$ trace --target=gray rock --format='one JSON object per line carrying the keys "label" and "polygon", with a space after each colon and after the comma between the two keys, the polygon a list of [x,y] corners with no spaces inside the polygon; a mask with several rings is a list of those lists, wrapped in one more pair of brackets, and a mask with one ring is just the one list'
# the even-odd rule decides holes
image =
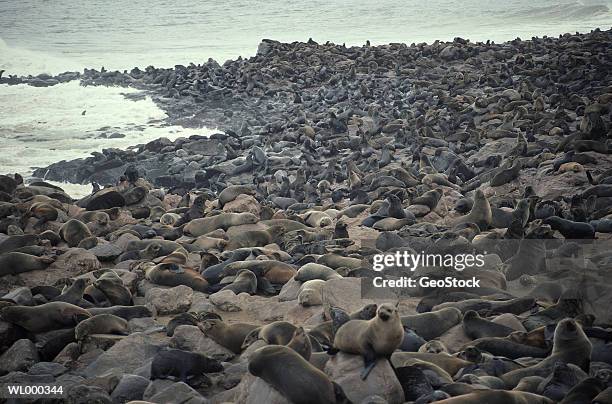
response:
{"label": "gray rock", "polygon": [[153,357],[159,349],[159,345],[154,345],[151,337],[141,333],[134,333],[118,342],[105,352],[98,357],[82,371],[86,377],[94,377],[104,374],[110,370],[115,369],[125,373],[130,373],[134,370],[142,366],[147,359]]}
{"label": "gray rock", "polygon": [[111,398],[106,391],[99,387],[95,386],[90,386],[80,384],[82,385],[76,385],[71,388],[68,391],[66,402],[70,404],[88,404],[92,403],[101,404],[112,404]]}
{"label": "gray rock", "polygon": [[53,362],[40,362],[33,365],[30,369],[28,373],[31,375],[51,375],[55,377],[59,376],[63,374],[69,370],[61,364]]}
{"label": "gray rock", "polygon": [[211,358],[221,361],[229,361],[235,357],[234,353],[204,335],[198,327],[189,325],[180,325],[175,330],[174,334],[169,343],[170,347],[199,353]]}
{"label": "gray rock", "polygon": [[175,314],[185,312],[191,307],[193,291],[190,287],[184,285],[180,285],[169,289],[155,288],[150,289],[146,292],[145,299],[146,305],[154,307],[159,314]]}
{"label": "gray rock", "polygon": [[278,296],[279,301],[289,301],[296,300],[298,296],[302,284],[303,283],[292,278],[283,286]]}
{"label": "gray rock", "polygon": [[175,383],[173,380],[167,379],[156,379],[150,381],[147,387],[143,393],[143,397],[142,399],[146,401],[150,401],[151,397],[159,393]]}
{"label": "gray rock", "polygon": [[33,342],[27,339],[20,339],[13,344],[9,349],[0,356],[0,374],[10,373],[16,371],[26,371],[33,365],[39,361],[39,357],[37,349]]}
{"label": "gray rock", "polygon": [[125,374],[121,379],[111,394],[112,402],[119,403],[123,403],[134,400],[142,400],[144,392],[149,384],[149,380],[140,376],[129,374]]}
{"label": "gray rock", "polygon": [[223,290],[210,295],[210,302],[216,306],[220,310],[228,312],[235,312],[243,310],[240,306],[240,298],[233,291],[229,290]]}
{"label": "gray rock", "polygon": [[26,337],[26,332],[21,328],[11,323],[0,321],[0,352],[3,352],[13,345],[14,342],[18,340]]}
{"label": "gray rock", "polygon": [[246,404],[257,404],[261,403],[272,404],[291,404],[291,401],[286,398],[279,392],[262,379],[249,374],[248,373],[237,387],[237,396],[234,402]]}
{"label": "gray rock", "polygon": [[68,276],[73,276],[100,269],[101,265],[96,256],[87,250],[79,248],[71,248],[59,257],[48,269],[58,269],[71,274]]}
{"label": "gray rock", "polygon": [[207,295],[201,292],[195,291],[193,292],[192,303],[189,312],[194,313],[198,313],[213,312],[215,311],[215,307],[210,301]]}
{"label": "gray rock", "polygon": [[93,248],[88,250],[93,254],[102,262],[107,262],[112,261],[118,257],[123,253],[122,249],[115,245],[110,243],[108,244],[100,244]]}
{"label": "gray rock", "polygon": [[34,301],[30,288],[26,287],[20,287],[13,290],[0,298],[3,300],[11,301],[18,305],[30,306],[34,305]]}
{"label": "gray rock", "polygon": [[129,333],[142,332],[152,332],[161,331],[163,328],[163,326],[157,322],[154,318],[150,317],[143,317],[141,318],[134,318],[128,321],[128,327]]}
{"label": "gray rock", "polygon": [[185,383],[181,382],[172,384],[163,390],[151,397],[150,401],[155,403],[174,404],[204,404],[209,402],[202,395]]}
{"label": "gray rock", "polygon": [[387,359],[379,359],[365,381],[361,379],[360,374],[364,366],[362,357],[358,355],[352,355],[341,352],[328,360],[325,367],[325,371],[333,381],[339,384],[350,401],[355,403],[359,403],[371,396],[376,395],[381,397],[391,404],[400,403],[404,403],[404,395],[402,387]]}

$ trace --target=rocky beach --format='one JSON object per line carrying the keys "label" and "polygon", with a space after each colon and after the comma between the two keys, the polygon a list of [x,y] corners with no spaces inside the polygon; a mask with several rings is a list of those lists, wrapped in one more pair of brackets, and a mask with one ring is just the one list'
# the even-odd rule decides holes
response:
{"label": "rocky beach", "polygon": [[[47,86],[78,80],[84,86],[116,86],[139,90],[125,97],[150,97],[168,116],[166,124],[192,128],[218,128],[215,134],[156,140],[124,149],[106,148],[86,157],[35,169],[33,179],[10,173],[0,176],[0,386],[45,384],[62,387],[61,397],[28,398],[26,402],[111,403],[138,402],[165,403],[612,403],[612,277],[610,273],[612,253],[612,29],[496,43],[455,38],[453,42],[350,46],[331,43],[262,41],[254,57],[162,68],[149,66],[122,72],[90,69],[56,75],[23,76],[0,75],[0,84]],[[483,267],[459,269],[441,263],[408,269],[396,263],[373,271],[377,256],[398,254],[482,257]],[[451,276],[458,280],[479,279],[479,287],[372,288],[372,279],[444,279]],[[49,181],[92,185],[92,194],[77,200]]]}

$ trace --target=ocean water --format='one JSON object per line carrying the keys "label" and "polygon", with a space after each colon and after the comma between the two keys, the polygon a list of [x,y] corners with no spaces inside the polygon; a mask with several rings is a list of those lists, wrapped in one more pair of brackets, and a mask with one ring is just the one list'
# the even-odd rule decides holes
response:
{"label": "ocean water", "polygon": [[[241,56],[253,56],[261,39],[268,38],[283,41],[305,41],[309,39],[357,45],[369,40],[374,44],[394,42],[431,42],[437,39],[450,40],[458,36],[476,41],[489,39],[497,41],[590,30],[596,28],[609,29],[612,25],[612,0],[557,1],[507,0],[313,0],[306,2],[290,2],[278,0],[203,0],[196,2],[168,0],[90,0],[79,2],[64,0],[0,0],[0,68],[17,75],[79,71],[86,68],[128,69],[150,65],[165,67],[192,62],[201,63],[212,57],[221,62]],[[43,166],[56,161],[85,156],[106,147],[125,147],[163,136],[171,138],[210,133],[212,129],[196,130],[164,126],[165,114],[149,99],[130,101],[121,94],[135,91],[119,88],[83,88],[75,82],[47,88],[0,85],[0,172],[18,172],[28,175],[33,167]],[[120,138],[100,138],[113,133],[125,136]]]}

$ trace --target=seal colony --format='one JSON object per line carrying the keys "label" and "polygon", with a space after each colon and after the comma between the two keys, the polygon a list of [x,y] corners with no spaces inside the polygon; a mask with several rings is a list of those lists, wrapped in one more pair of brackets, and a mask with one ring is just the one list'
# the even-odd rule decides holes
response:
{"label": "seal colony", "polygon": [[[0,385],[48,383],[64,386],[68,402],[95,402],[386,403],[547,403],[610,402],[612,383],[612,285],[609,270],[612,223],[612,160],[610,153],[612,95],[612,31],[595,30],[590,33],[496,43],[475,43],[459,38],[447,43],[350,47],[331,44],[262,42],[255,57],[228,62],[116,72],[90,70],[49,80],[80,78],[82,84],[135,86],[152,95],[174,123],[220,127],[224,133],[170,141],[164,138],[125,150],[106,149],[86,159],[57,163],[34,173],[39,177],[26,184],[20,175],[0,175]],[[385,278],[479,278],[479,288],[420,288],[371,294],[361,287],[380,274],[371,270],[374,255],[407,251],[413,254],[482,254],[484,268],[417,267],[413,271],[391,266],[381,270]],[[44,179],[94,184],[92,194],[77,201]]]}

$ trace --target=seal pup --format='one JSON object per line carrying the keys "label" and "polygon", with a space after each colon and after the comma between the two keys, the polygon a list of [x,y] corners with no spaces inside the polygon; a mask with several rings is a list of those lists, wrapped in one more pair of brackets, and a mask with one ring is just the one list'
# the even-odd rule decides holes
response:
{"label": "seal pup", "polygon": [[378,358],[383,357],[390,359],[391,354],[400,346],[403,340],[404,332],[397,307],[389,304],[383,304],[378,307],[376,317],[369,320],[351,320],[340,327],[334,338],[332,352],[342,351],[347,353],[358,354],[362,356],[364,360],[364,369],[361,374],[361,379],[365,380],[375,365]]}
{"label": "seal pup", "polygon": [[151,364],[151,380],[167,378],[169,376],[173,376],[186,383],[191,379],[201,376],[205,373],[222,372],[224,367],[216,360],[207,357],[199,353],[170,348],[166,348],[159,351],[155,356]]}

